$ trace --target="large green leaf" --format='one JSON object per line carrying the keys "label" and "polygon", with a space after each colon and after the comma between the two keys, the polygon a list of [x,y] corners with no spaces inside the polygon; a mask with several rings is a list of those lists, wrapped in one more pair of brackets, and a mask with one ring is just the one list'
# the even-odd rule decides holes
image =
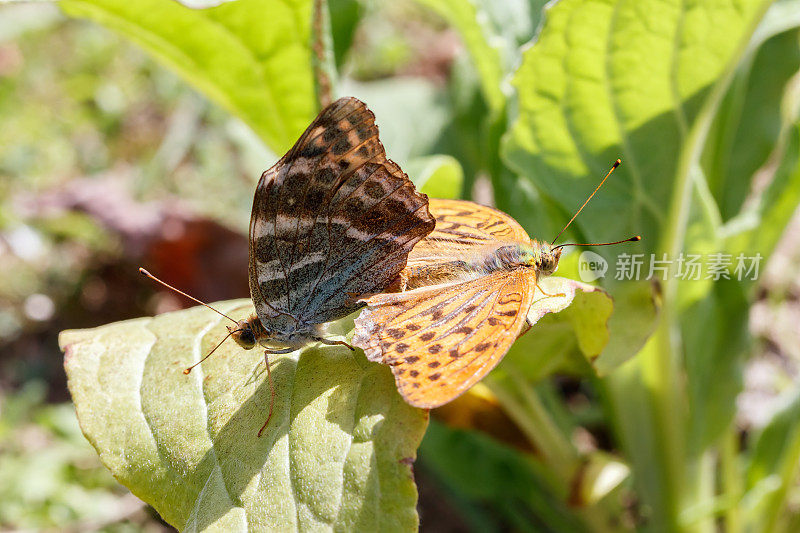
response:
{"label": "large green leaf", "polygon": [[[523,54],[523,61],[513,81],[519,96],[519,114],[504,142],[505,159],[520,175],[569,210],[578,207],[617,156],[625,162],[577,221],[575,230],[594,241],[639,233],[644,236],[643,247],[650,250],[657,249],[678,175],[689,169],[679,164],[681,151],[686,151],[689,133],[713,87],[738,59],[768,2],[757,0],[714,2],[664,2],[656,0],[565,0],[551,5],[536,43]],[[525,224],[530,214],[510,212]],[[501,209],[506,200],[498,198]]]}
{"label": "large green leaf", "polygon": [[120,2],[112,0],[62,0],[59,4],[67,14],[95,21],[126,36],[184,77],[190,84],[246,122],[275,153],[282,154],[290,147],[316,114],[316,101],[312,74],[311,29],[312,0],[239,0],[203,10],[190,9],[176,2],[164,0],[143,0]]}
{"label": "large green leaf", "polygon": [[[286,355],[270,357],[276,396],[274,416],[261,439],[255,435],[265,420],[271,394],[261,350],[244,351],[228,339],[213,356],[186,376],[181,371],[210,350],[225,335],[225,320],[205,308],[199,308],[112,324],[94,329],[62,332],[61,340],[70,389],[82,429],[114,476],[177,528],[191,530],[275,530],[279,529],[412,530],[417,526],[416,488],[410,466],[427,425],[427,412],[407,406],[396,391],[389,367],[367,362],[362,353],[339,347],[311,347]],[[218,308],[239,320],[253,311],[250,300],[219,303]]]}

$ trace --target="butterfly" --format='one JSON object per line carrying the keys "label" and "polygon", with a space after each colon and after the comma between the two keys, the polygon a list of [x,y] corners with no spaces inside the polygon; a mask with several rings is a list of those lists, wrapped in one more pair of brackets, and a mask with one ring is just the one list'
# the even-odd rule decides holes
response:
{"label": "butterfly", "polygon": [[[244,349],[263,347],[271,386],[268,355],[289,353],[311,342],[352,347],[347,342],[326,338],[325,323],[342,318],[364,306],[362,296],[386,291],[397,279],[413,246],[434,229],[434,220],[429,212],[427,196],[419,192],[399,166],[387,158],[379,136],[373,113],[358,98],[344,97],[327,106],[308,127],[293,147],[272,167],[263,173],[256,188],[249,229],[249,285],[256,313],[228,328],[229,336]],[[272,388],[269,416],[259,436],[268,423],[274,401]]]}
{"label": "butterfly", "polygon": [[[366,299],[367,307],[356,320],[353,344],[364,349],[368,359],[390,365],[399,391],[408,404],[423,408],[433,408],[451,401],[478,382],[497,365],[524,329],[536,289],[550,297],[537,286],[541,277],[551,275],[557,268],[563,247],[532,240],[519,223],[501,211],[468,201],[431,199],[428,206],[436,221],[436,229],[416,245],[409,256],[407,266],[401,275],[401,287],[405,292],[374,295]],[[620,242],[640,240],[638,236]]]}

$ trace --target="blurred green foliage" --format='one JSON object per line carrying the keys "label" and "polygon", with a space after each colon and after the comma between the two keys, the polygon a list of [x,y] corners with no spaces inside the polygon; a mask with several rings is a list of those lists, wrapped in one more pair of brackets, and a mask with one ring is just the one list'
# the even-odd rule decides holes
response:
{"label": "blurred green foliage", "polygon": [[102,465],[94,451],[86,446],[86,442],[78,426],[72,406],[68,404],[44,405],[47,386],[43,382],[32,380],[12,395],[0,396],[0,525],[19,530],[55,530],[68,526],[83,530],[102,530],[118,532],[142,530],[142,525],[152,521],[145,511],[144,505],[122,488]]}

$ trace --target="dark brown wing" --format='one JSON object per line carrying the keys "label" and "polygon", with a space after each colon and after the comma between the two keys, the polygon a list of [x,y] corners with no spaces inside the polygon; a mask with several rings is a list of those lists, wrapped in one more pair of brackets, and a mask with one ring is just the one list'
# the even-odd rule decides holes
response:
{"label": "dark brown wing", "polygon": [[434,222],[427,209],[427,196],[420,194],[399,167],[385,156],[373,115],[362,102],[354,98],[342,98],[323,110],[288,153],[261,177],[255,195],[250,227],[250,289],[261,322],[288,319],[275,318],[279,314],[289,315],[304,323],[321,323],[343,317],[362,305],[357,300],[360,296],[384,291],[401,271],[414,244],[433,230]]}

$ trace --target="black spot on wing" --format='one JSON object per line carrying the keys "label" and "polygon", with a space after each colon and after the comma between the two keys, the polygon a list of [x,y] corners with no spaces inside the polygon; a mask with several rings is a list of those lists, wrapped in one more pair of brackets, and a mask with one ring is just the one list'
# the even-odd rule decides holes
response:
{"label": "black spot on wing", "polygon": [[399,329],[391,328],[386,331],[387,335],[388,335],[393,338],[398,339],[403,338],[405,334],[404,333],[403,331]]}
{"label": "black spot on wing", "polygon": [[301,149],[298,153],[298,156],[303,157],[309,159],[313,159],[319,157],[327,152],[326,146],[322,145],[312,144],[308,144]]}
{"label": "black spot on wing", "polygon": [[331,148],[332,153],[336,155],[341,155],[346,153],[353,147],[345,135],[336,140],[333,144]]}
{"label": "black spot on wing", "polygon": [[325,130],[322,136],[323,141],[327,144],[332,143],[335,139],[343,134],[342,130],[340,130],[337,124],[325,124]]}

